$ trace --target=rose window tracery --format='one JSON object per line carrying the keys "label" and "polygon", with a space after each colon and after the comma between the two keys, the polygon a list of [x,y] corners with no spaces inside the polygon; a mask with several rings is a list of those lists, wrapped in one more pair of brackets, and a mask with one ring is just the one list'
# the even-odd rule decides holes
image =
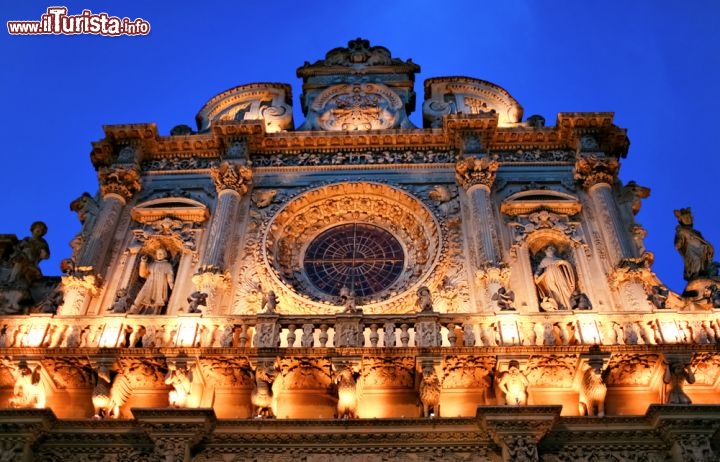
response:
{"label": "rose window tracery", "polygon": [[343,287],[348,287],[356,296],[365,297],[379,293],[391,286],[401,274],[404,266],[404,253],[401,245],[391,233],[379,227],[362,223],[352,223],[335,226],[323,232],[312,241],[304,255],[304,268],[308,278],[315,287],[326,294],[337,296]]}

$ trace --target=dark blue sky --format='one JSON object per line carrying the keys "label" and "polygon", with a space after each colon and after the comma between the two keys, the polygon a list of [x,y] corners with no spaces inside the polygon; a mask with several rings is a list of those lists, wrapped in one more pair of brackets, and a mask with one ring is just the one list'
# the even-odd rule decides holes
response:
{"label": "dark blue sky", "polygon": [[[587,111],[615,111],[615,124],[628,129],[631,145],[628,157],[622,161],[621,178],[652,188],[637,219],[648,231],[646,247],[657,255],[654,270],[672,290],[683,290],[682,261],[673,246],[676,207],[692,206],[696,228],[716,246],[720,246],[717,194],[719,166],[717,103],[720,99],[720,2],[714,1],[503,1],[366,1],[260,2],[98,2],[89,0],[66,2],[13,2],[0,7],[3,24],[12,20],[38,20],[49,6],[63,5],[74,15],[85,9],[131,19],[142,18],[151,24],[150,35],[133,37],[73,36],[11,36],[6,29],[0,34],[0,89],[3,166],[0,177],[6,195],[0,207],[3,219],[0,232],[28,236],[30,223],[39,219],[48,223],[52,259],[42,265],[45,275],[59,274],[58,261],[71,255],[68,243],[80,226],[68,203],[85,191],[96,192],[98,183],[89,159],[90,143],[103,137],[103,124],[155,122],[163,135],[180,122],[193,126],[195,114],[210,97],[235,85],[265,81],[292,84],[296,127],[304,120],[299,110],[300,81],[295,76],[296,68],[359,36],[390,49],[396,58],[411,59],[422,67],[415,88],[421,100],[423,80],[432,77],[462,75],[488,80],[505,88],[525,108],[525,117],[540,113],[553,126],[558,112]],[[410,120],[421,127],[420,104]]]}

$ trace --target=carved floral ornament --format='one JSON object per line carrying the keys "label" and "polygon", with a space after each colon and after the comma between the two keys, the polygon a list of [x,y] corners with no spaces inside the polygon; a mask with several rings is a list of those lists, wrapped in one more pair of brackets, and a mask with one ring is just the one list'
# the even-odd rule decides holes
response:
{"label": "carved floral ornament", "polygon": [[466,189],[476,185],[482,185],[488,188],[491,188],[495,180],[497,170],[500,164],[495,160],[486,156],[484,157],[468,157],[457,162],[455,168],[457,183]]}
{"label": "carved floral ornament", "polygon": [[583,156],[579,156],[575,165],[575,180],[585,188],[589,188],[597,184],[604,183],[612,185],[617,177],[619,166],[619,162],[616,158],[601,156],[594,154]]}
{"label": "carved floral ornament", "polygon": [[236,192],[241,195],[247,193],[252,181],[252,171],[248,168],[242,165],[228,162],[222,162],[219,166],[211,169],[211,176],[218,192],[225,190],[231,190]]}
{"label": "carved floral ornament", "polygon": [[395,128],[413,128],[404,111],[402,99],[387,86],[379,83],[364,83],[362,84],[344,84],[332,86],[318,95],[311,104],[307,119],[301,128],[335,131],[362,131]]}
{"label": "carved floral ornament", "polygon": [[340,308],[327,304],[338,302],[314,287],[305,270],[304,259],[308,248],[315,238],[325,231],[341,225],[358,224],[377,227],[393,236],[401,246],[404,257],[401,275],[387,288],[362,299],[358,299],[358,307],[367,312],[383,312],[389,308],[384,304],[396,297],[408,297],[407,310],[414,310],[415,291],[437,263],[440,253],[441,242],[439,225],[430,211],[417,199],[402,191],[385,185],[372,183],[342,183],[322,187],[308,192],[292,201],[277,213],[270,223],[264,240],[265,258],[273,276],[288,289],[291,297],[305,297],[317,301],[317,313],[336,311]]}
{"label": "carved floral ornament", "polygon": [[119,196],[126,200],[130,200],[141,188],[140,174],[137,168],[103,168],[98,172],[101,194],[106,197],[109,194],[114,194]]}

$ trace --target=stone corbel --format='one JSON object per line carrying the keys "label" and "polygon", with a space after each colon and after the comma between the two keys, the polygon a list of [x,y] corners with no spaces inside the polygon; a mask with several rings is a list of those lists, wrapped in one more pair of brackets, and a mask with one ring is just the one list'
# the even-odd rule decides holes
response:
{"label": "stone corbel", "polygon": [[131,411],[140,428],[145,432],[155,445],[155,451],[158,457],[162,460],[182,462],[189,462],[191,458],[191,449],[214,430],[217,420],[213,409],[175,409],[171,408],[163,409],[133,408]]}
{"label": "stone corbel", "polygon": [[713,436],[720,428],[720,406],[714,405],[705,405],[701,407],[694,405],[677,405],[669,406],[652,404],[649,408],[646,415],[655,430],[671,448],[670,452],[673,462],[718,460],[718,455],[713,449],[711,443]]}
{"label": "stone corbel", "polygon": [[507,462],[539,462],[539,458],[537,446],[539,442],[548,431],[552,428],[559,417],[563,406],[480,406],[477,411],[478,423],[502,449],[502,461]]}

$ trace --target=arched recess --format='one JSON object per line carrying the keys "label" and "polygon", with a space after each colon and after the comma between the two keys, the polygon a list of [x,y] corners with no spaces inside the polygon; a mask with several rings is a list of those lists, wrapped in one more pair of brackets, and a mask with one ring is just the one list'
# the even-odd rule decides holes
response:
{"label": "arched recess", "polygon": [[172,314],[183,308],[185,299],[192,291],[191,277],[198,258],[197,248],[199,244],[204,223],[208,220],[210,214],[207,206],[196,200],[183,197],[165,197],[148,200],[137,205],[130,211],[133,222],[132,237],[121,257],[119,264],[114,266],[116,273],[111,276],[112,285],[107,288],[100,311],[107,310],[116,299],[120,291],[125,291],[128,301],[126,309],[130,309],[143,282],[139,277],[138,270],[141,258],[146,255],[149,261],[153,261],[157,249],[161,247],[166,250],[174,271],[174,285],[163,313]]}
{"label": "arched recess", "polygon": [[[339,311],[339,300],[334,291],[318,284],[316,275],[311,274],[316,261],[311,261],[315,247],[326,245],[322,240],[328,235],[343,245],[353,239],[343,240],[342,233],[363,232],[366,239],[385,239],[394,245],[393,264],[402,266],[397,277],[390,277],[376,289],[364,292],[364,296],[357,296],[358,305],[367,313],[406,312],[415,310],[415,292],[437,264],[441,250],[440,226],[431,211],[420,200],[404,191],[384,184],[365,182],[347,182],[323,186],[309,191],[292,200],[273,217],[264,236],[264,257],[275,292],[283,299],[280,305],[284,311],[296,313],[334,313]],[[361,264],[377,264],[377,254],[350,246],[345,246],[352,252],[358,251],[343,262],[341,253],[335,253],[340,261],[327,261],[328,271],[361,270]],[[350,258],[358,255],[357,262],[350,262]],[[317,271],[322,271],[320,260]],[[327,244],[330,248],[334,241]]]}
{"label": "arched recess", "polygon": [[590,267],[587,258],[588,248],[585,241],[579,217],[583,206],[577,197],[563,192],[542,189],[515,192],[506,198],[500,206],[501,212],[507,217],[511,241],[511,254],[515,257],[512,263],[511,284],[520,296],[519,305],[528,307],[529,311],[540,310],[542,301],[536,283],[538,267],[545,256],[549,246],[553,247],[557,257],[570,263],[576,288],[591,297],[591,290],[586,282]]}

